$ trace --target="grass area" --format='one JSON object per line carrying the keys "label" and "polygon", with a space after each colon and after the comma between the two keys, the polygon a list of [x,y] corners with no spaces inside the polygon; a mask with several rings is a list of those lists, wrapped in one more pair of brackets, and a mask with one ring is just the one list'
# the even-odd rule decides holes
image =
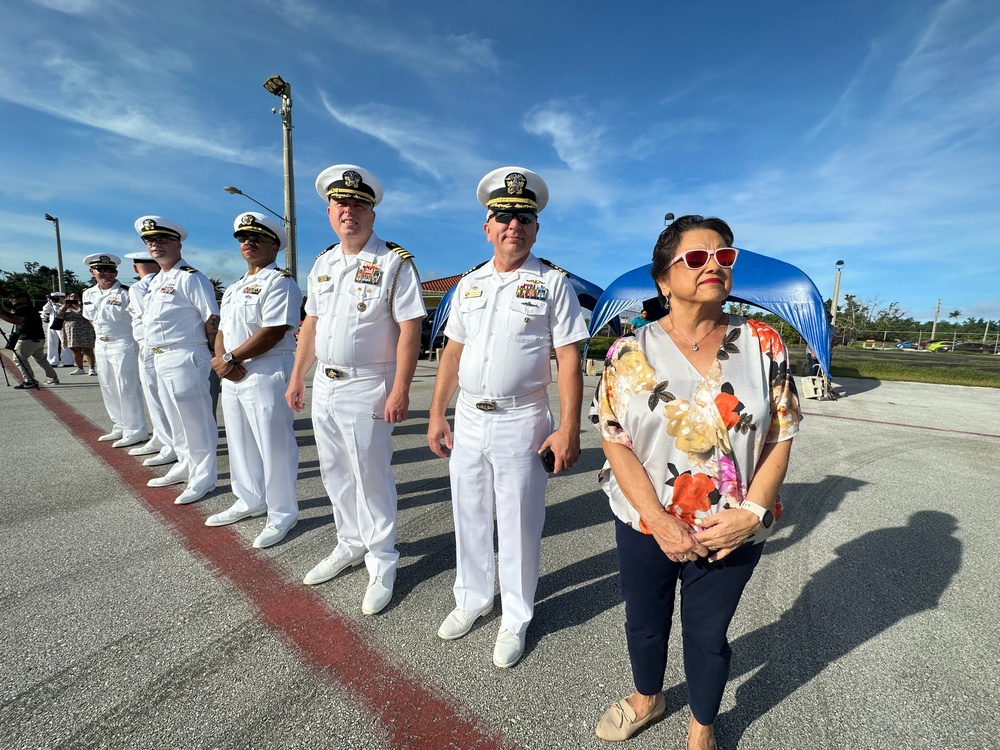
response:
{"label": "grass area", "polygon": [[[1000,355],[903,351],[894,349],[870,350],[847,347],[834,347],[831,364],[832,376],[871,379],[1000,388]],[[805,349],[792,352],[794,357],[800,362],[805,356]]]}

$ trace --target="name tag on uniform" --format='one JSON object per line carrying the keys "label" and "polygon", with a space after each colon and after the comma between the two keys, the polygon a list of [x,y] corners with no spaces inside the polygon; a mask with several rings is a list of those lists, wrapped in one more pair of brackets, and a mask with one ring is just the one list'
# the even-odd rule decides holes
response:
{"label": "name tag on uniform", "polygon": [[382,271],[378,264],[373,262],[364,262],[356,273],[354,281],[358,284],[364,284],[379,285],[382,275]]}
{"label": "name tag on uniform", "polygon": [[521,299],[531,299],[543,301],[548,299],[549,290],[543,284],[529,281],[517,287],[515,297]]}
{"label": "name tag on uniform", "polygon": [[464,298],[476,298],[482,296],[482,290],[475,286],[469,290],[464,293]]}
{"label": "name tag on uniform", "polygon": [[320,282],[326,282],[330,280],[330,277],[326,275],[323,275],[318,277],[317,281]]}

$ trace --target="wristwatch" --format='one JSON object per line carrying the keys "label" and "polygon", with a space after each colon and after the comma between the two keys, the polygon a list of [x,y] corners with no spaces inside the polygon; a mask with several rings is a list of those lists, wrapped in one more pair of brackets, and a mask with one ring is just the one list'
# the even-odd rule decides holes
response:
{"label": "wristwatch", "polygon": [[223,361],[228,364],[236,365],[240,363],[234,358],[233,352],[225,352],[222,356]]}
{"label": "wristwatch", "polygon": [[768,529],[772,526],[774,519],[772,511],[748,500],[744,500],[739,503],[738,508],[748,510],[757,516],[763,528]]}

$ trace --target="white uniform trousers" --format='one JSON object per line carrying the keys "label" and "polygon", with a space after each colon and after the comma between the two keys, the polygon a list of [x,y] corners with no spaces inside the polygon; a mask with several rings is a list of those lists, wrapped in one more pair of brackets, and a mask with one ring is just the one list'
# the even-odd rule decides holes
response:
{"label": "white uniform trousers", "polygon": [[154,360],[156,356],[150,347],[142,343],[139,347],[139,372],[142,389],[152,429],[152,438],[154,447],[173,449],[173,442],[170,428],[157,386]]}
{"label": "white uniform trousers", "polygon": [[533,615],[534,598],[539,575],[541,539],[545,513],[545,492],[548,475],[536,454],[542,443],[552,432],[553,422],[545,392],[541,390],[537,402],[514,408],[486,412],[478,410],[460,395],[456,406],[454,446],[450,459],[450,473],[456,543],[456,576],[454,590],[457,607],[466,610],[479,610],[493,601],[496,569],[493,540],[493,518],[495,505],[499,552],[499,571],[503,627],[519,636],[525,631]]}
{"label": "white uniform trousers", "polygon": [[395,376],[395,364],[362,368],[363,375],[350,368],[343,369],[344,377],[333,380],[325,374],[325,366],[318,362],[313,383],[312,419],[323,483],[332,503],[337,532],[339,554],[355,557],[365,551],[366,566],[371,577],[395,571],[399,556],[395,546],[397,503],[397,492],[391,466],[393,425],[384,421],[384,407]]}
{"label": "white uniform trousers", "polygon": [[123,438],[130,438],[148,436],[148,430],[145,418],[138,362],[138,347],[133,338],[119,338],[105,341],[98,337],[94,347],[97,371],[104,405],[113,424],[113,432],[120,432]]}
{"label": "white uniform trousers", "polygon": [[217,479],[217,458],[218,428],[211,406],[209,391],[209,375],[211,356],[206,344],[199,344],[189,348],[170,348],[153,355],[157,387],[170,429],[178,462],[166,476],[184,478],[188,488],[200,492],[209,490],[215,486]]}
{"label": "white uniform trousers", "polygon": [[70,365],[74,364],[72,351],[67,348],[62,348],[60,330],[53,330],[46,325],[46,335],[47,347],[46,356],[48,363],[54,367],[62,365]]}
{"label": "white uniform trousers", "polygon": [[239,511],[268,509],[266,526],[287,526],[296,520],[298,513],[296,486],[298,466],[298,450],[293,427],[294,414],[284,398],[294,360],[294,352],[254,359],[243,363],[248,373],[238,382],[223,379],[221,396],[228,447],[232,489],[238,500],[232,507]]}

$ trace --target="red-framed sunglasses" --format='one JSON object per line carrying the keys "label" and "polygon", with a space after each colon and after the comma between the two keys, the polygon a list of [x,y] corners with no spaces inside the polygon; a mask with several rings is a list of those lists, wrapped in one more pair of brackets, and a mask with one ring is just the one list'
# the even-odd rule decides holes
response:
{"label": "red-framed sunglasses", "polygon": [[719,267],[728,269],[734,266],[738,256],[738,248],[724,247],[712,251],[705,249],[691,249],[675,257],[668,266],[668,269],[682,260],[690,270],[698,270],[706,266],[710,258],[714,257]]}

